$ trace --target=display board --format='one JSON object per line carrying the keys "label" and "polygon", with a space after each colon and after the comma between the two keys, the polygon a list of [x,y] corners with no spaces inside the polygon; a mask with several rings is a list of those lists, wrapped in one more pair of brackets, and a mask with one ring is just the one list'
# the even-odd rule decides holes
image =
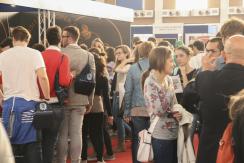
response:
{"label": "display board", "polygon": [[215,35],[208,33],[187,33],[189,34],[185,34],[185,44],[187,45],[191,44],[196,40],[200,40],[204,42],[205,44],[209,39],[210,38],[215,36]]}

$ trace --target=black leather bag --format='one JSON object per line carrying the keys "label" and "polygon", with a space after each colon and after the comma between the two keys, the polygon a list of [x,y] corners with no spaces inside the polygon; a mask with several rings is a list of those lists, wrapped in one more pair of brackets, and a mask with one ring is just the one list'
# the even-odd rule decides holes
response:
{"label": "black leather bag", "polygon": [[54,86],[55,92],[59,102],[59,105],[63,106],[68,97],[68,89],[64,87],[62,87],[59,83],[59,72],[60,66],[63,61],[64,54],[63,56],[62,54],[61,60],[56,73],[55,76]]}
{"label": "black leather bag", "polygon": [[58,105],[51,105],[45,102],[41,102],[37,104],[36,107],[35,113],[33,119],[33,125],[36,129],[40,130],[41,129],[48,129],[57,130],[59,127],[64,117],[64,111],[63,107],[62,107]]}
{"label": "black leather bag", "polygon": [[76,76],[74,83],[74,91],[75,93],[89,96],[93,91],[95,88],[95,83],[96,85],[95,78],[95,73],[92,73],[89,63],[89,53],[88,55],[88,61],[86,65],[83,70],[82,70],[78,76]]}

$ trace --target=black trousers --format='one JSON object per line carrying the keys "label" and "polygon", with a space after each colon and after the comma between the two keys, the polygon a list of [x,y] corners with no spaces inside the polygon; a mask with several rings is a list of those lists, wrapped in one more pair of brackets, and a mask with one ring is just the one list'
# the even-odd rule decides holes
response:
{"label": "black trousers", "polygon": [[54,152],[54,148],[57,141],[57,137],[58,131],[56,130],[47,129],[43,129],[42,132],[42,138],[41,142],[42,146],[42,151],[43,163],[52,163],[53,159]]}
{"label": "black trousers", "polygon": [[109,128],[106,118],[107,120],[107,116],[105,114],[104,116],[103,130],[104,142],[105,146],[107,155],[112,155],[114,154],[112,148],[111,138],[109,134],[108,129]]}
{"label": "black trousers", "polygon": [[[42,151],[43,163],[52,163],[53,159],[54,152],[54,148],[56,144],[57,140],[58,132],[60,128],[60,126],[63,120],[63,116],[64,116],[63,110],[60,110],[60,116],[57,118],[52,120],[52,126],[54,127],[47,129],[42,129],[41,132],[41,137]],[[51,106],[55,109],[64,109],[56,104],[51,104]]]}
{"label": "black trousers", "polygon": [[16,144],[12,145],[16,163],[42,163],[42,155],[41,146],[40,142],[32,142],[34,143],[20,144]]}
{"label": "black trousers", "polygon": [[103,159],[103,112],[100,113],[90,113],[84,116],[82,131],[82,142],[83,140],[82,154],[81,156],[83,160],[87,160],[87,156],[88,140],[88,133],[90,137],[90,139],[97,154],[97,161],[102,161]]}

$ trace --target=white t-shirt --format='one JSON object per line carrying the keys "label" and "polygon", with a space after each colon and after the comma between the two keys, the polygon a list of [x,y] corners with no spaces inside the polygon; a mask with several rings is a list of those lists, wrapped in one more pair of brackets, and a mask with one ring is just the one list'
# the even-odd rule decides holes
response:
{"label": "white t-shirt", "polygon": [[189,60],[189,64],[192,68],[197,69],[201,68],[202,66],[202,57],[206,54],[202,52],[201,52],[199,53],[195,56],[191,57],[190,62]]}
{"label": "white t-shirt", "polygon": [[30,100],[39,101],[40,97],[40,94],[37,82],[37,79],[36,70],[40,68],[45,67],[45,64],[41,54],[39,51],[26,47],[16,46],[0,54],[0,70],[2,73],[2,77],[4,97],[5,100],[12,97],[20,97],[25,99],[29,101]]}

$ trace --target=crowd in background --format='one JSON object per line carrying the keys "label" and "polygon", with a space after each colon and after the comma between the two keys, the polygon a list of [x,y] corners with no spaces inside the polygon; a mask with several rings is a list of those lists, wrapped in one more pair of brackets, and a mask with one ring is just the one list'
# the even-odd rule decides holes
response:
{"label": "crowd in background", "polygon": [[[72,26],[61,28],[57,26],[48,28],[46,32],[47,45],[38,44],[28,47],[31,36],[27,29],[21,26],[15,27],[12,32],[12,37],[7,38],[1,42],[0,64],[1,86],[0,96],[1,100],[3,128],[0,125],[0,162],[9,163],[15,162],[20,163],[66,163],[68,155],[73,163],[85,163],[93,159],[99,163],[116,159],[115,153],[126,151],[125,142],[128,136],[132,142],[131,147],[132,163],[138,163],[137,154],[139,143],[139,133],[144,129],[148,129],[152,122],[159,117],[152,134],[152,145],[154,156],[154,163],[174,163],[181,162],[214,163],[222,157],[219,153],[219,145],[224,132],[231,123],[233,127],[231,133],[234,163],[244,163],[244,109],[243,105],[244,71],[244,21],[235,18],[231,18],[223,24],[218,34],[205,42],[197,40],[188,46],[182,45],[176,46],[165,40],[159,41],[151,36],[146,42],[135,36],[132,41],[132,48],[126,45],[121,45],[114,47],[104,43],[100,38],[94,38],[89,42],[80,43],[81,38],[79,28]],[[63,117],[60,121],[53,119],[58,124],[53,128],[37,129],[32,124],[36,105],[43,100],[55,109],[60,107],[60,100],[57,96],[56,83],[68,91],[68,96],[64,101]],[[89,95],[80,94],[75,91],[75,78],[88,66],[90,71],[95,77],[96,83],[94,91]],[[193,143],[194,136],[199,136],[199,147],[196,154],[186,157],[178,149],[187,148],[194,148]],[[112,139],[114,131],[118,142],[116,148],[112,148]],[[93,157],[88,155],[88,148],[91,143],[94,150]],[[190,138],[190,147],[185,145],[186,141],[178,142]],[[179,131],[182,126],[184,134],[180,136]],[[190,123],[182,122],[190,117]]]}

